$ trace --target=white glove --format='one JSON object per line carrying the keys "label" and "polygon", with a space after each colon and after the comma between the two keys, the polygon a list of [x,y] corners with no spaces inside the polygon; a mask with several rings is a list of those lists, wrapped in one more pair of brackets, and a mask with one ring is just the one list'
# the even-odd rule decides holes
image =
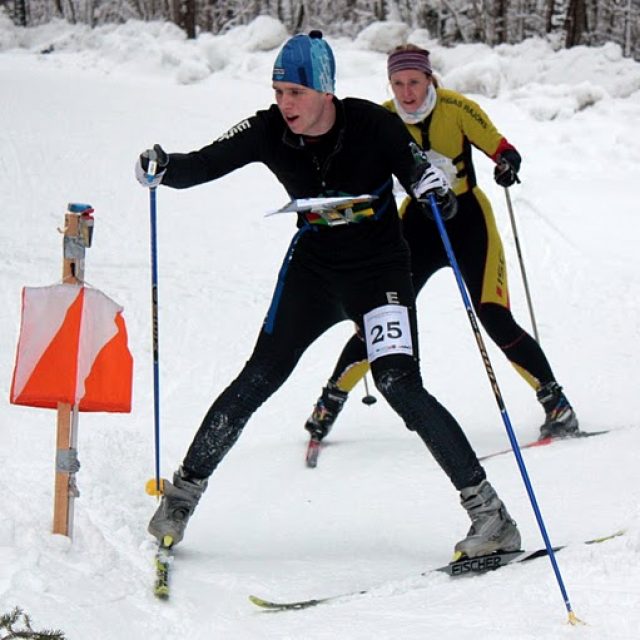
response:
{"label": "white glove", "polygon": [[413,192],[417,199],[425,199],[428,195],[433,194],[437,196],[443,196],[449,191],[451,187],[445,173],[437,167],[430,165],[412,186]]}
{"label": "white glove", "polygon": [[165,171],[165,169],[154,175],[148,175],[142,165],[141,160],[138,158],[135,168],[135,176],[137,180],[143,187],[154,188],[161,184]]}
{"label": "white glove", "polygon": [[[138,159],[135,168],[135,177],[142,186],[150,188],[155,188],[161,183],[167,167],[169,160],[168,156],[161,146],[157,144],[152,149],[148,149],[141,154]],[[152,161],[154,164],[154,173],[148,173]]]}

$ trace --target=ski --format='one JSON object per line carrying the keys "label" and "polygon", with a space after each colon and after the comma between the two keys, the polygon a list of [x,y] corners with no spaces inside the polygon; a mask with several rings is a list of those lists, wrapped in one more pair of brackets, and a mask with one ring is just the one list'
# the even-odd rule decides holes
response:
{"label": "ski", "polygon": [[[608,428],[607,430],[591,431],[577,431],[574,435],[563,437],[554,437],[550,436],[533,441],[528,442],[519,445],[520,449],[524,449],[545,446],[555,443],[601,435],[609,432]],[[512,452],[512,448],[508,448],[481,456],[478,459],[482,461],[495,457],[507,454]]]}
{"label": "ski", "polygon": [[168,599],[170,595],[169,581],[170,571],[170,567],[173,560],[173,554],[172,549],[173,539],[169,536],[165,536],[162,542],[158,544],[155,556],[155,571],[154,594],[157,598],[164,600]]}
{"label": "ski", "polygon": [[[608,433],[608,430],[588,431],[578,431],[574,435],[563,437],[553,437],[551,436],[528,442],[519,445],[520,449],[526,449],[545,446],[559,442],[596,436]],[[316,468],[318,459],[322,446],[322,442],[312,436],[308,442],[305,459],[307,468]],[[480,456],[477,460],[482,461],[510,453],[512,452],[512,448],[508,448]]]}
{"label": "ski", "polygon": [[[506,553],[498,553],[476,558],[463,558],[440,567],[429,569],[421,573],[420,576],[426,576],[438,572],[442,572],[454,578],[482,574],[499,569],[510,564],[521,563],[549,555],[548,549],[542,548],[532,551],[518,551]],[[249,595],[249,600],[255,605],[263,609],[274,611],[299,610],[364,595],[372,592],[375,588],[368,588],[325,597],[297,601],[279,602],[264,599],[253,595]],[[615,538],[624,534],[622,530],[609,535],[585,541],[583,544],[591,544],[600,543]],[[569,545],[563,545],[553,548],[554,553],[564,549]]]}
{"label": "ski", "polygon": [[313,436],[311,436],[308,443],[306,454],[306,466],[310,468],[315,468],[317,465],[318,458],[321,448],[321,441]]}

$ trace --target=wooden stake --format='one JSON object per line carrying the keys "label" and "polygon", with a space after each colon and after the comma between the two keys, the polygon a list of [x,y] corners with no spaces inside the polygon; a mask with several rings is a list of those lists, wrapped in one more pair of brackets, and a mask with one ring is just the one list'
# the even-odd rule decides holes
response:
{"label": "wooden stake", "polygon": [[[77,452],[78,407],[60,402],[57,413],[56,459],[53,528],[53,533],[72,537],[73,531],[74,499],[80,495],[76,483],[75,474],[79,468]],[[63,269],[62,274],[63,282],[67,284],[84,284],[84,267],[85,249],[91,245],[93,226],[92,209],[90,205],[70,203],[65,218],[65,225],[61,231],[64,235],[63,240]]]}

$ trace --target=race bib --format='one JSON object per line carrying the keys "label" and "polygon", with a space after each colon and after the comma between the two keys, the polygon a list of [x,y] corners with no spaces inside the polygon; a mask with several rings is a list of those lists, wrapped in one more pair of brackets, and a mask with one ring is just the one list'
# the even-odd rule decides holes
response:
{"label": "race bib", "polygon": [[450,158],[431,149],[426,151],[427,158],[431,164],[444,172],[452,188],[455,188],[456,184],[459,180],[457,176],[457,169]]}
{"label": "race bib", "polygon": [[372,310],[364,316],[364,323],[368,360],[372,362],[381,356],[401,354],[413,356],[413,347],[407,307],[399,305],[386,305]]}

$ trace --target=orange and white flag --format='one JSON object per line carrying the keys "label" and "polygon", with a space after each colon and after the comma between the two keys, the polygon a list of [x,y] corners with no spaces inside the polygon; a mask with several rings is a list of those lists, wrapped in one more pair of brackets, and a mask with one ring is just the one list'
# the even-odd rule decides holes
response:
{"label": "orange and white flag", "polygon": [[22,295],[22,319],[10,396],[10,403],[45,408],[57,408],[59,402],[77,405],[80,411],[131,412],[133,361],[127,345],[127,333],[121,307],[99,290],[71,284],[58,284],[45,287],[24,287]]}

